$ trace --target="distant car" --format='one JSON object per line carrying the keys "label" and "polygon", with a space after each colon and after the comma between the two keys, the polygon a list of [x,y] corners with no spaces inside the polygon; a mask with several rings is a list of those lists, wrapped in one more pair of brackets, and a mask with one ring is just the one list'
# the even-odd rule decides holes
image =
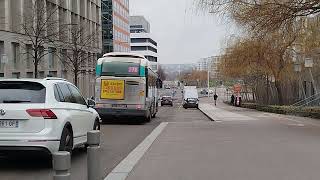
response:
{"label": "distant car", "polygon": [[209,94],[208,93],[208,92],[206,89],[202,89],[200,92],[200,94],[205,95]]}
{"label": "distant car", "polygon": [[165,89],[171,89],[168,85]]}
{"label": "distant car", "polygon": [[29,151],[36,152],[41,151],[49,155],[58,151],[67,151],[71,152],[74,148],[87,145],[87,132],[100,129],[100,118],[97,112],[93,109],[95,102],[89,99],[86,101],[81,94],[77,87],[63,79],[57,78],[46,78],[44,79],[4,79],[0,80],[0,152],[13,151],[19,151],[24,152]]}
{"label": "distant car", "polygon": [[173,106],[173,100],[172,96],[163,96],[161,99],[161,106],[168,105]]}

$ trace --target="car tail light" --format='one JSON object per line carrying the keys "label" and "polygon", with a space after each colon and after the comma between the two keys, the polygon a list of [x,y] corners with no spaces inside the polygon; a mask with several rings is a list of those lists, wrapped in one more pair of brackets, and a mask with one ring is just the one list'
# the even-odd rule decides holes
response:
{"label": "car tail light", "polygon": [[29,109],[27,110],[26,110],[29,115],[33,117],[43,117],[45,119],[57,119],[57,116],[49,109]]}

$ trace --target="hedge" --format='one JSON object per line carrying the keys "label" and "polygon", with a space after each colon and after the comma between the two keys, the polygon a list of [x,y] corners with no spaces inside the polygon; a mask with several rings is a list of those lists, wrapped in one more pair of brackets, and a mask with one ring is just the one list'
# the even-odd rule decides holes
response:
{"label": "hedge", "polygon": [[255,109],[259,111],[274,113],[278,114],[293,115],[304,117],[308,117],[320,119],[320,107],[304,107],[286,106],[267,105],[261,105],[254,103],[242,103],[242,107],[244,108]]}

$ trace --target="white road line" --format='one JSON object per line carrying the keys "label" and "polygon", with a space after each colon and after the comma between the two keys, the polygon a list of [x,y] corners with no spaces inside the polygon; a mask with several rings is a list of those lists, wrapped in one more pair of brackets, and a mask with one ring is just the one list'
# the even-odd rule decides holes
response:
{"label": "white road line", "polygon": [[153,143],[165,128],[168,124],[167,122],[163,122],[148,135],[132,152],[115,167],[112,171],[104,180],[125,180],[133,169],[134,167],[139,161],[151,146]]}

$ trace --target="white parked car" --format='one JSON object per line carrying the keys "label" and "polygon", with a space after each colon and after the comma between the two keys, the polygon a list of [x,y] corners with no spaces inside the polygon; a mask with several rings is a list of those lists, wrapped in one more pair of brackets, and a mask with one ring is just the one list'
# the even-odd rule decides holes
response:
{"label": "white parked car", "polygon": [[77,87],[63,79],[55,78],[46,78],[44,79],[0,79],[0,151],[22,150],[23,151],[43,151],[49,154],[59,151],[67,151],[71,152],[74,148],[85,145],[87,141],[87,131],[96,130],[100,129],[100,118],[97,112],[92,108],[95,104],[93,100],[86,101],[81,94]]}

